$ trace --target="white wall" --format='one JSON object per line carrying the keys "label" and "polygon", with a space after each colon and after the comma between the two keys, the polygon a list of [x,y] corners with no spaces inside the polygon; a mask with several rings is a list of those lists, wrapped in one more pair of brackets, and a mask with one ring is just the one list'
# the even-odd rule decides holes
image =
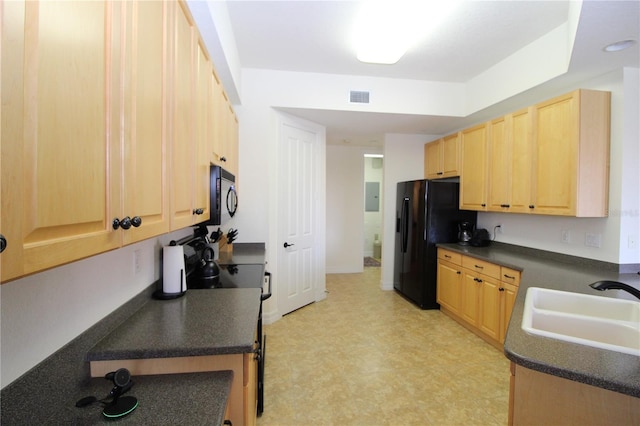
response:
{"label": "white wall", "polygon": [[[1,337],[1,386],[4,387],[146,288],[161,277],[160,265],[161,247],[172,240],[193,233],[190,228],[152,239],[36,274],[4,284],[0,287]],[[133,252],[140,249],[142,263],[140,272],[135,275],[133,267]]]}

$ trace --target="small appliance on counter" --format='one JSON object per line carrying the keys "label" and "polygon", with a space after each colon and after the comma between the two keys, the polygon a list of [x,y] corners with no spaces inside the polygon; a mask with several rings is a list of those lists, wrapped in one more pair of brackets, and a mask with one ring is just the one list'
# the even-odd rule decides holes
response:
{"label": "small appliance on counter", "polygon": [[220,276],[220,269],[218,265],[214,260],[215,256],[214,249],[210,246],[206,246],[202,251],[201,259],[200,259],[197,270],[196,284],[194,284],[194,288],[215,288],[219,286]]}
{"label": "small appliance on counter", "polygon": [[458,223],[458,244],[463,245],[469,245],[472,238],[474,232],[475,224],[471,222],[465,222],[467,221]]}
{"label": "small appliance on counter", "polygon": [[486,229],[481,228],[474,231],[472,237],[470,241],[470,245],[476,247],[484,247],[489,246],[491,239],[489,233]]}
{"label": "small appliance on counter", "polygon": [[179,297],[185,294],[187,289],[187,281],[185,261],[185,254],[184,247],[180,245],[163,246],[163,265],[162,288],[157,290],[153,295],[154,298],[161,299],[171,299]]}

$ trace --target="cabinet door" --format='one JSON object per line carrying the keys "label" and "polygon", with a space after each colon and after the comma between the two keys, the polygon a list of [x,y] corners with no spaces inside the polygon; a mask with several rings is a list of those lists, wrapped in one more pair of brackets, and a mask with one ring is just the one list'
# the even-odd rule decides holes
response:
{"label": "cabinet door", "polygon": [[197,71],[195,100],[196,126],[196,156],[194,160],[195,166],[194,207],[196,216],[194,222],[201,222],[209,219],[210,193],[209,189],[210,183],[210,156],[209,154],[212,150],[212,144],[209,120],[209,101],[212,69],[206,53],[205,47],[200,42],[197,44],[196,57],[196,63]]}
{"label": "cabinet door", "polygon": [[230,104],[230,117],[229,140],[229,145],[228,150],[230,159],[228,161],[228,168],[231,173],[236,177],[236,183],[238,180],[239,152],[239,124],[238,119]]}
{"label": "cabinet door", "polygon": [[463,269],[463,277],[460,302],[460,316],[472,325],[478,328],[479,312],[479,280],[478,275],[471,271]]}
{"label": "cabinet door", "polygon": [[222,94],[223,90],[219,79],[214,69],[211,76],[211,85],[212,95],[210,99],[211,104],[211,108],[210,112],[211,116],[210,120],[211,128],[212,147],[211,160],[214,164],[222,166],[221,161],[223,146],[222,127],[221,116],[223,96]]}
{"label": "cabinet door", "polygon": [[121,234],[111,228],[112,219],[120,212],[120,186],[118,173],[111,173],[113,162],[120,161],[120,150],[117,138],[119,125],[117,87],[113,80],[118,72],[114,50],[118,31],[113,2],[46,2],[3,2],[2,55],[2,164],[2,231],[9,243],[2,255],[2,282],[118,247],[121,243]]}
{"label": "cabinet door", "polygon": [[173,83],[173,127],[171,153],[171,166],[172,194],[171,207],[171,229],[175,230],[189,226],[193,224],[193,217],[195,173],[194,161],[196,145],[194,135],[194,104],[193,99],[195,40],[193,24],[183,2],[172,3],[174,16],[173,27],[173,34],[175,50],[172,54],[174,78]]}
{"label": "cabinet door", "polygon": [[122,2],[128,8],[127,35],[126,42],[124,98],[124,154],[123,203],[122,216],[141,217],[142,223],[140,227],[133,227],[123,233],[124,244],[131,243],[165,233],[169,231],[169,192],[166,177],[166,145],[168,140],[166,115],[167,101],[164,89],[167,77],[165,45],[168,41],[168,25],[166,17],[166,3],[159,1]]}
{"label": "cabinet door", "polygon": [[482,124],[461,132],[462,154],[462,166],[460,182],[460,208],[466,210],[477,210],[482,211],[486,210],[487,186],[487,124]]}
{"label": "cabinet door", "polygon": [[506,334],[517,293],[518,287],[509,283],[501,282],[499,289],[501,293],[500,298],[500,326],[499,339],[500,343],[504,343]]}
{"label": "cabinet door", "polygon": [[499,340],[500,336],[501,314],[500,308],[501,288],[499,281],[492,279],[488,277],[482,276],[479,283],[479,301],[480,305],[479,320],[479,326],[480,330],[495,340]]}
{"label": "cabinet door", "polygon": [[437,299],[438,303],[452,312],[458,315],[460,308],[460,293],[462,281],[462,275],[460,266],[439,260],[437,270]]}
{"label": "cabinet door", "polygon": [[534,212],[544,214],[575,215],[576,171],[577,164],[578,128],[577,118],[579,105],[572,94],[569,94],[535,106],[534,147],[535,151]]}
{"label": "cabinet door", "polygon": [[488,179],[489,183],[488,198],[488,205],[487,209],[491,211],[508,211],[510,202],[509,198],[511,179],[510,180],[511,169],[511,146],[508,129],[508,121],[506,116],[492,121],[490,124],[488,143],[489,159],[488,164]]}
{"label": "cabinet door", "polygon": [[426,179],[436,179],[442,177],[442,171],[441,167],[442,161],[441,156],[442,152],[441,148],[442,144],[442,140],[438,140],[425,144],[424,150],[425,174]]}
{"label": "cabinet door", "polygon": [[441,147],[442,155],[442,166],[441,164],[442,177],[454,177],[460,175],[460,139],[458,133],[450,135],[442,139]]}
{"label": "cabinet door", "polygon": [[528,108],[514,113],[509,116],[511,155],[510,166],[509,211],[517,213],[528,213],[532,204],[532,173],[534,161],[532,149],[532,138],[531,117]]}
{"label": "cabinet door", "polygon": [[252,426],[256,424],[257,420],[256,418],[257,412],[257,361],[254,353],[244,354],[244,369],[246,376],[244,379],[243,393],[244,413],[244,424],[248,426]]}

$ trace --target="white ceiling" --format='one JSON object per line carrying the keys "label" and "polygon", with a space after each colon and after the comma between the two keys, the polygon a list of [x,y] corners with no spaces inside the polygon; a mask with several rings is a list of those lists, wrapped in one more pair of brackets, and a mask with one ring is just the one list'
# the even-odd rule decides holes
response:
{"label": "white ceiling", "polygon": [[[395,65],[377,65],[361,63],[355,57],[350,34],[359,4],[355,1],[262,1],[228,0],[227,5],[241,66],[251,68],[453,82],[466,82],[568,20],[569,2],[564,0],[546,1],[465,1],[448,21],[441,24],[424,40],[412,48]],[[639,67],[638,45],[625,51],[606,54],[601,49],[609,43],[630,38],[638,40],[640,31],[640,2],[636,0],[622,1],[584,1],[569,71],[562,79],[565,84],[596,76],[626,66]],[[327,143],[341,143],[345,138],[360,144],[379,145],[383,133],[416,133],[441,134],[466,125],[462,118],[356,112],[287,109],[290,113],[327,126]]]}

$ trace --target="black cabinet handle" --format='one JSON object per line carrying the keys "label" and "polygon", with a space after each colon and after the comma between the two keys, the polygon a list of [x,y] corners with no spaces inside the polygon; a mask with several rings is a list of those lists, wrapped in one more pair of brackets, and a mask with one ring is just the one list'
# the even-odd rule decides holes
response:
{"label": "black cabinet handle", "polygon": [[479,283],[482,283],[483,281],[483,280],[478,278],[474,278],[474,282],[475,281]]}
{"label": "black cabinet handle", "polygon": [[444,257],[449,259],[453,258],[449,255],[445,254]]}
{"label": "black cabinet handle", "polygon": [[5,249],[7,246],[7,242],[6,238],[2,235],[0,233],[0,253],[2,253]]}
{"label": "black cabinet handle", "polygon": [[134,227],[138,228],[137,227],[141,226],[142,222],[142,220],[139,216],[135,216],[131,219],[131,223]]}
{"label": "black cabinet handle", "polygon": [[197,209],[193,209],[192,213],[195,215],[200,215],[204,213],[204,209],[202,208],[195,208]]}
{"label": "black cabinet handle", "polygon": [[456,271],[456,274],[460,275],[461,273],[461,271]]}
{"label": "black cabinet handle", "polygon": [[291,246],[293,246],[296,244],[288,244],[286,241],[283,246],[285,247],[283,248],[287,248]]}
{"label": "black cabinet handle", "polygon": [[121,220],[120,223],[120,227],[125,230],[126,230],[130,229],[132,225],[131,218],[128,216],[127,216]]}
{"label": "black cabinet handle", "polygon": [[224,156],[223,155],[220,159],[220,161],[225,162],[227,161],[226,157]]}
{"label": "black cabinet handle", "polygon": [[116,230],[120,228],[127,230],[131,228],[131,226],[138,227],[142,224],[142,220],[139,216],[135,216],[132,220],[128,215],[121,220],[118,218],[113,219],[112,224],[113,229]]}
{"label": "black cabinet handle", "polygon": [[483,266],[478,265],[474,265],[474,267],[479,269],[483,269]]}
{"label": "black cabinet handle", "polygon": [[505,291],[505,289],[501,287],[499,289],[500,293],[501,292]]}
{"label": "black cabinet handle", "polygon": [[512,276],[505,274],[504,273],[504,277],[510,279],[515,279],[515,276]]}
{"label": "black cabinet handle", "polygon": [[442,175],[445,173],[441,172],[437,172],[437,175]]}
{"label": "black cabinet handle", "polygon": [[483,203],[482,202],[481,207],[486,207],[486,205],[487,204]]}
{"label": "black cabinet handle", "polygon": [[501,204],[500,206],[504,208],[509,208],[510,206],[510,204]]}
{"label": "black cabinet handle", "polygon": [[531,209],[534,209],[536,207],[533,205],[529,205],[530,210]]}

